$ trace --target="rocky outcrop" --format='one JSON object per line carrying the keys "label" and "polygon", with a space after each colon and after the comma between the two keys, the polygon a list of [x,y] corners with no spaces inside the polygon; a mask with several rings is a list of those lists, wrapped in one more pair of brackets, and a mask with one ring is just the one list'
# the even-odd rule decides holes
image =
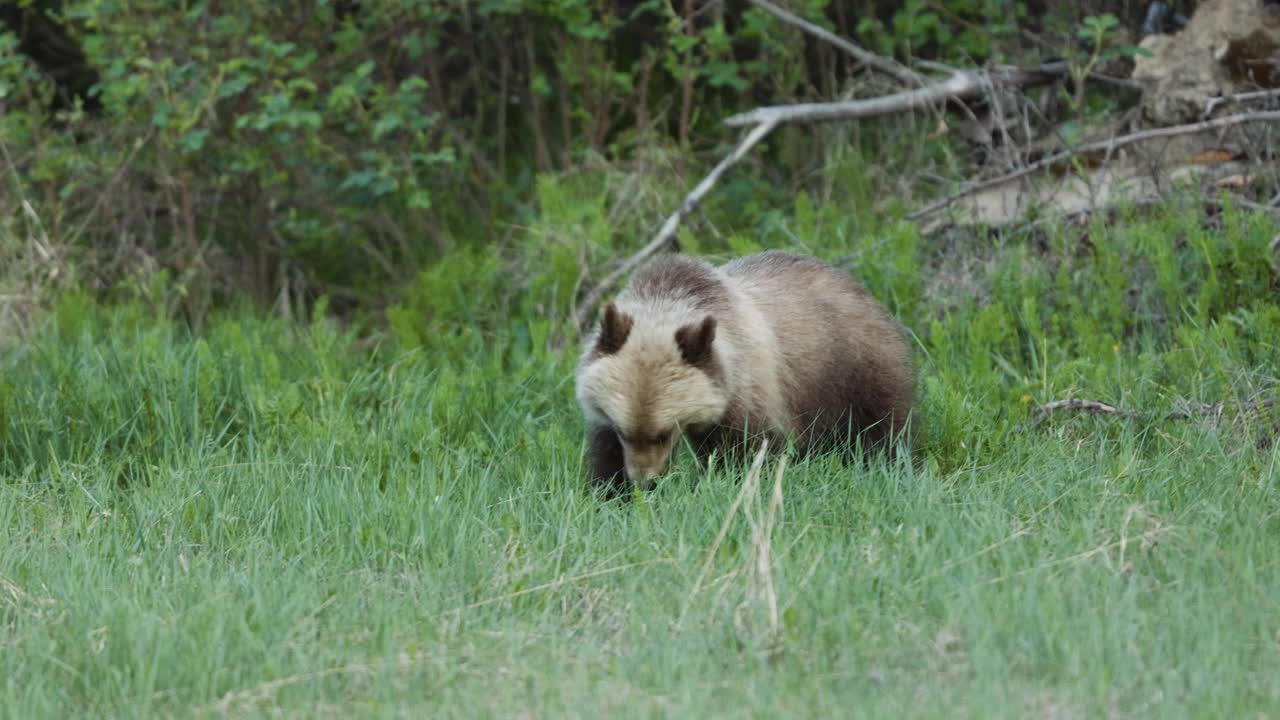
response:
{"label": "rocky outcrop", "polygon": [[1132,78],[1144,86],[1143,112],[1148,119],[1159,125],[1180,124],[1198,119],[1204,112],[1211,98],[1265,88],[1280,87],[1280,3],[1273,0],[1208,0],[1199,6],[1185,28],[1174,34],[1149,35],[1139,45],[1151,54],[1136,58]]}

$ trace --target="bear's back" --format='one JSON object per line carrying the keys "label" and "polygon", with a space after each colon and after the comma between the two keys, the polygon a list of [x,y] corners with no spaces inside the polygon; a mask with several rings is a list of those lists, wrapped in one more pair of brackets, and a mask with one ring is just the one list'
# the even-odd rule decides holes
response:
{"label": "bear's back", "polygon": [[773,330],[779,364],[779,382],[797,432],[820,432],[834,424],[853,422],[859,428],[891,415],[894,427],[904,419],[914,400],[914,378],[909,347],[903,327],[853,277],[815,258],[775,250],[732,261],[720,268],[732,287],[750,300]]}

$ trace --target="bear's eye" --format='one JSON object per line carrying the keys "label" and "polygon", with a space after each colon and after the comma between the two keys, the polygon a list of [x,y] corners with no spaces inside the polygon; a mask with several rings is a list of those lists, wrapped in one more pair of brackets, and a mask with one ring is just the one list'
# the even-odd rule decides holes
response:
{"label": "bear's eye", "polygon": [[653,438],[653,444],[666,444],[669,440],[671,436],[671,431],[667,431],[656,434]]}

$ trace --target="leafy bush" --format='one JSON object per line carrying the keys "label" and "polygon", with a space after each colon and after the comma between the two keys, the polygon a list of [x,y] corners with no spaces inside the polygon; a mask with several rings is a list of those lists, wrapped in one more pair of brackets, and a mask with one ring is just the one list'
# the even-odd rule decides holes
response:
{"label": "leafy bush", "polygon": [[1025,22],[1028,12],[1026,3],[1003,0],[951,0],[947,2],[933,2],[929,0],[908,0],[893,11],[888,24],[876,14],[868,14],[858,22],[857,32],[859,39],[883,54],[922,57],[937,56],[947,60],[965,62],[990,58],[997,50],[1000,41],[1017,32],[1019,23]]}
{"label": "leafy bush", "polygon": [[[239,275],[238,285],[268,296],[279,285],[319,278],[339,288],[355,289],[397,273],[396,267],[423,262],[431,245],[420,240],[435,188],[448,184],[453,156],[426,101],[429,85],[421,76],[397,71],[390,59],[365,51],[380,33],[395,29],[398,18],[388,10],[343,19],[334,5],[321,4],[298,20],[276,3],[246,3],[224,13],[204,4],[185,10],[170,4],[88,0],[64,3],[62,14],[99,78],[90,93],[101,104],[100,119],[75,108],[57,119],[85,138],[51,131],[39,113],[49,83],[38,83],[23,112],[6,115],[3,132],[7,145],[32,149],[19,178],[37,198],[56,194],[61,203],[43,205],[51,235],[122,253],[132,248],[178,271],[200,270],[215,277]],[[16,89],[30,80],[30,71],[7,52],[5,86]]]}
{"label": "leafy bush", "polygon": [[16,154],[5,162],[14,196],[28,196],[48,235],[89,261],[87,279],[107,287],[134,270],[169,269],[179,281],[189,309],[200,315],[222,288],[247,289],[262,301],[329,294],[336,308],[387,297],[387,291],[451,248],[487,242],[499,218],[527,215],[535,175],[577,167],[592,153],[625,156],[640,143],[667,134],[687,153],[698,128],[716,127],[723,112],[740,107],[752,92],[779,99],[796,94],[805,82],[795,58],[794,31],[779,26],[758,10],[685,16],[663,2],[619,6],[597,0],[511,1],[474,5],[417,0],[394,4],[321,3],[305,8],[255,1],[231,7],[111,0],[65,0],[20,6],[17,18],[39,19],[42,36],[22,36],[27,47],[48,41],[80,49],[83,58],[52,70],[90,86],[86,96],[68,100],[58,83],[21,51],[16,32],[0,32],[0,90],[8,109],[0,121],[0,140]]}

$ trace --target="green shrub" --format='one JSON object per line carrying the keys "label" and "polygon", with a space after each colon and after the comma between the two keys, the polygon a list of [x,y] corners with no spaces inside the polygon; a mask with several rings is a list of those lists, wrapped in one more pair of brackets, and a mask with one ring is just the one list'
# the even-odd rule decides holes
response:
{"label": "green shrub", "polygon": [[[594,154],[622,157],[652,138],[633,129],[673,138],[686,154],[696,128],[721,133],[719,117],[741,107],[749,90],[784,99],[804,85],[802,74],[777,72],[795,56],[793,33],[757,10],[685,18],[670,5],[645,2],[627,10],[599,0],[443,4],[427,0],[390,4],[321,3],[303,14],[276,3],[254,1],[231,7],[113,0],[61,0],[20,6],[15,17],[40,20],[41,33],[27,42],[56,42],[82,50],[84,58],[57,70],[90,87],[87,97],[65,102],[65,92],[19,52],[16,33],[0,30],[1,142],[17,152],[5,181],[31,200],[49,235],[79,253],[99,287],[113,285],[135,270],[167,269],[184,288],[187,310],[197,314],[224,297],[220,289],[248,290],[262,302],[293,292],[306,301],[327,293],[339,308],[388,299],[402,281],[452,248],[486,243],[504,218],[527,218],[536,175],[578,167]],[[658,105],[675,98],[680,106],[654,127]]]}

